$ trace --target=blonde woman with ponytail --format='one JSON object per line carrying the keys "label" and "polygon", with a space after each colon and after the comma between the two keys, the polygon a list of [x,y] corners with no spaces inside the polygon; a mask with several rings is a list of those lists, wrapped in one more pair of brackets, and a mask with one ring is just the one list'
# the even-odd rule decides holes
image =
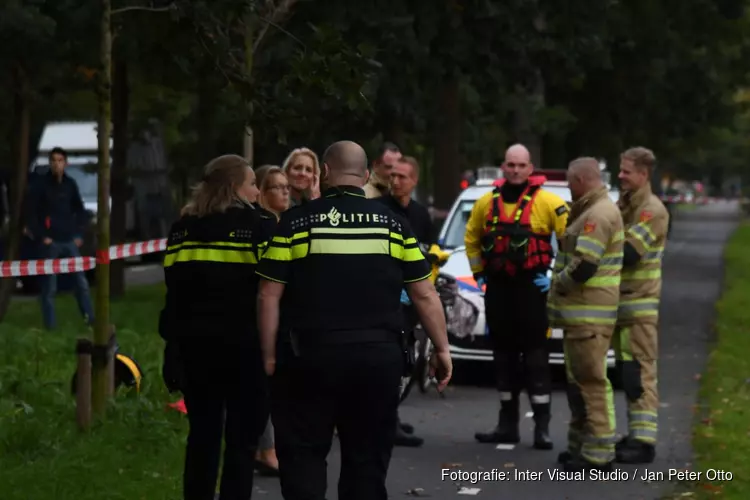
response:
{"label": "blonde woman with ponytail", "polygon": [[195,187],[190,200],[181,211],[181,218],[171,227],[164,263],[166,298],[159,320],[159,332],[166,342],[163,371],[164,380],[170,392],[183,392],[189,423],[183,480],[184,500],[214,499],[223,440],[225,447],[219,497],[250,499],[253,488],[253,468],[258,440],[268,421],[269,407],[267,380],[262,365],[254,306],[258,287],[257,264],[275,229],[276,221],[273,216],[254,207],[259,193],[254,172],[246,160],[237,155],[225,155],[215,159],[206,166],[203,178]]}

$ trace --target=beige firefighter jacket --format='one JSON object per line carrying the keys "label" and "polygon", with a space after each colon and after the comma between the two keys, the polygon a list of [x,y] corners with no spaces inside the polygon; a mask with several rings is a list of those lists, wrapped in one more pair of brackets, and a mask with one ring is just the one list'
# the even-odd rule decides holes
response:
{"label": "beige firefighter jacket", "polygon": [[[624,242],[623,223],[618,208],[609,197],[605,186],[588,193],[573,203],[567,226],[556,257],[548,303],[548,315],[552,327],[562,327],[568,330],[581,330],[573,327],[615,326],[617,317]],[[571,275],[584,260],[597,266],[595,274],[583,283],[577,283]]]}
{"label": "beige firefighter jacket", "polygon": [[649,184],[637,191],[624,193],[618,203],[625,226],[625,240],[641,257],[635,265],[623,267],[620,292],[620,303],[618,313],[618,325],[626,326],[638,323],[656,324],[658,320],[658,313],[662,282],[661,277],[662,259],[666,241],[670,214],[659,199],[652,192]]}

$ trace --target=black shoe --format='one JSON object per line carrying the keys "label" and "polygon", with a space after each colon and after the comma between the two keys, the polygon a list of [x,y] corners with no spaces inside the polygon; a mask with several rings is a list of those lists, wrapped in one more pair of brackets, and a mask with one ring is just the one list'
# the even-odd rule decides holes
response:
{"label": "black shoe", "polygon": [[558,464],[564,465],[569,462],[573,458],[573,454],[569,451],[566,450],[558,454],[557,461]]}
{"label": "black shoe", "polygon": [[625,464],[645,464],[652,463],[655,458],[655,448],[653,445],[633,439],[629,439],[622,444],[618,443],[616,447],[616,461]]}
{"label": "black shoe", "polygon": [[412,434],[414,433],[414,429],[413,425],[406,423],[401,422],[400,421],[399,426],[402,431],[407,434]]}
{"label": "black shoe", "polygon": [[571,457],[571,459],[564,463],[563,466],[565,472],[583,472],[587,474],[586,478],[588,478],[588,470],[595,470],[606,473],[613,471],[613,466],[612,462],[608,462],[605,464],[595,464],[586,460],[579,456],[577,457]]}
{"label": "black shoe", "polygon": [[424,441],[423,439],[412,434],[408,434],[402,430],[401,426],[397,427],[397,428],[394,446],[411,447],[421,447]]}

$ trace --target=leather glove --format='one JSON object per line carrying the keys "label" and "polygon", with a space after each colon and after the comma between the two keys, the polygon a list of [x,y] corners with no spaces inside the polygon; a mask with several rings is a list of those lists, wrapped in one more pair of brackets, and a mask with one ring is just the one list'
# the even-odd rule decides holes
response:
{"label": "leather glove", "polygon": [[400,300],[401,304],[406,305],[411,305],[411,301],[405,289],[403,291],[402,289]]}
{"label": "leather glove", "polygon": [[540,273],[536,277],[533,282],[539,288],[541,292],[549,292],[551,282],[550,278],[545,275]]}
{"label": "leather glove", "polygon": [[173,342],[167,342],[164,351],[164,360],[162,368],[162,377],[166,387],[170,393],[179,392],[183,392],[183,378],[184,376],[182,359],[177,345]]}

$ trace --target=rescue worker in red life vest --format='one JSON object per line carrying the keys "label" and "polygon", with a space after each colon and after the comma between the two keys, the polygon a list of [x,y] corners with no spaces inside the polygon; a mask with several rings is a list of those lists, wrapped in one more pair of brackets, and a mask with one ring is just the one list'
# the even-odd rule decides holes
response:
{"label": "rescue worker in red life vest", "polygon": [[504,178],[495,183],[495,189],[477,200],[469,218],[465,235],[466,251],[474,277],[481,288],[486,284],[485,301],[485,316],[493,349],[494,363],[501,405],[497,427],[487,433],[475,433],[476,440],[483,443],[519,443],[519,395],[524,388],[528,393],[535,419],[534,448],[549,451],[553,446],[549,433],[551,386],[551,372],[548,359],[546,300],[550,284],[547,274],[553,258],[552,234],[562,237],[567,223],[568,207],[562,198],[541,188],[547,178],[540,175],[532,176],[533,168],[528,149],[518,143],[507,150],[502,168]]}

